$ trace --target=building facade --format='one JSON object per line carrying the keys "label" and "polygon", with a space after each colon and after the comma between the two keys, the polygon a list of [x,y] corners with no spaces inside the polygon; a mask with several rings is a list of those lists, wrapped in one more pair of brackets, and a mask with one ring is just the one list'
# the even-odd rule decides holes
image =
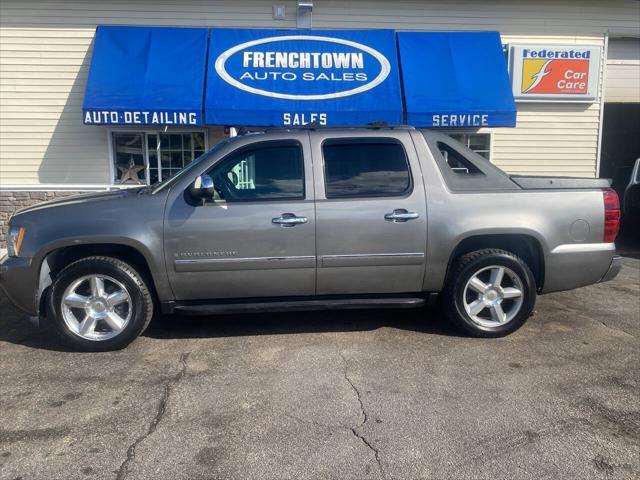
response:
{"label": "building facade", "polygon": [[[58,195],[125,187],[133,181],[152,182],[173,174],[227,134],[233,125],[208,125],[191,128],[168,126],[94,125],[83,123],[83,105],[98,25],[250,28],[255,29],[296,29],[310,27],[314,29],[388,29],[396,31],[498,31],[514,76],[513,57],[527,47],[536,51],[577,48],[592,49],[591,66],[597,56],[597,71],[589,72],[589,98],[539,98],[534,101],[516,97],[517,114],[515,127],[461,127],[439,126],[506,171],[515,174],[624,177],[624,173],[640,152],[640,2],[634,0],[588,1],[456,1],[406,0],[402,2],[317,0],[310,2],[274,0],[189,0],[23,1],[4,0],[0,5],[0,247],[4,241],[8,217],[17,209]],[[122,167],[123,163],[135,164],[137,172]]]}

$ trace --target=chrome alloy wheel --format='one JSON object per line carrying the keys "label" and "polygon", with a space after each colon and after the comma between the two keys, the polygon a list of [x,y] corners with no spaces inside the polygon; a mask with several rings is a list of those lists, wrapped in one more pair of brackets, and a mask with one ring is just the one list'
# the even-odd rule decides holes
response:
{"label": "chrome alloy wheel", "polygon": [[83,339],[94,341],[102,341],[110,339],[122,332],[131,318],[133,309],[131,296],[124,285],[110,276],[94,274],[81,277],[71,283],[65,290],[61,300],[61,310],[64,321],[69,330]]}
{"label": "chrome alloy wheel", "polygon": [[463,302],[465,310],[473,322],[483,327],[495,327],[508,323],[517,315],[523,305],[524,295],[523,282],[514,271],[504,266],[492,265],[476,272],[469,280],[465,286],[463,293]]}

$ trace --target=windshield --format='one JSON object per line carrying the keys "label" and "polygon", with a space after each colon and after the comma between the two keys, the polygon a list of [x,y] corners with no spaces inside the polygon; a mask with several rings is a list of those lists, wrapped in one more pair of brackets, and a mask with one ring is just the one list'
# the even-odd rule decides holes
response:
{"label": "windshield", "polygon": [[172,177],[150,186],[151,193],[155,194],[170,187],[204,160],[228,144],[233,138],[226,138],[204,153]]}

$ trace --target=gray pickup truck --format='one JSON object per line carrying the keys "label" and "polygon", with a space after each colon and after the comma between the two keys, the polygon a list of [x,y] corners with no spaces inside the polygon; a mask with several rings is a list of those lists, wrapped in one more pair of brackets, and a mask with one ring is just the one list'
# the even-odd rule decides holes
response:
{"label": "gray pickup truck", "polygon": [[477,336],[502,336],[519,328],[532,313],[537,294],[576,288],[613,278],[621,267],[614,246],[620,215],[618,198],[607,180],[552,177],[510,176],[444,134],[420,131],[407,127],[282,130],[247,134],[223,141],[172,178],[153,186],[71,197],[22,210],[10,220],[9,254],[0,264],[0,283],[14,303],[33,318],[46,319],[74,348],[93,351],[122,348],[145,330],[155,311],[198,314],[314,309],[419,307],[439,300],[451,320],[465,333]]}

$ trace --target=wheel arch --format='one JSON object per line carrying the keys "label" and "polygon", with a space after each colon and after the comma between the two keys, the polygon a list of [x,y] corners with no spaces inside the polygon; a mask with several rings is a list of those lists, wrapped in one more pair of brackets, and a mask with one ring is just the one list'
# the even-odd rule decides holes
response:
{"label": "wheel arch", "polygon": [[536,283],[536,289],[539,293],[543,289],[545,270],[545,260],[543,247],[538,239],[534,235],[515,233],[501,233],[497,234],[485,234],[473,235],[465,238],[460,241],[453,250],[449,258],[446,275],[447,279],[455,266],[455,261],[462,256],[473,251],[490,248],[506,250],[513,253],[525,261],[533,273]]}
{"label": "wheel arch", "polygon": [[46,294],[57,274],[69,264],[79,259],[94,256],[107,256],[116,258],[129,264],[136,269],[144,279],[151,294],[157,299],[156,282],[150,267],[150,262],[141,250],[129,244],[113,242],[87,242],[89,243],[71,244],[58,246],[45,253],[41,261],[38,280],[37,299],[38,312],[42,315],[46,312]]}

